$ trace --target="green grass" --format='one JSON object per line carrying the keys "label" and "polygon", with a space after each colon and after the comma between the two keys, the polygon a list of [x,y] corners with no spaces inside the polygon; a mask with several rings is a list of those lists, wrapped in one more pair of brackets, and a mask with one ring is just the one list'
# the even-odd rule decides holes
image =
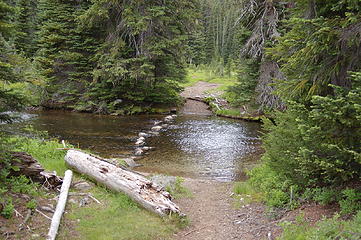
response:
{"label": "green grass", "polygon": [[233,188],[235,202],[234,200],[234,205],[237,209],[245,205],[255,202],[261,202],[263,198],[263,196],[260,192],[256,191],[254,187],[250,184],[247,182],[235,182]]}
{"label": "green grass", "polygon": [[166,187],[166,191],[167,191],[171,194],[173,198],[177,199],[182,198],[191,198],[193,197],[193,193],[187,188],[183,186],[184,178],[180,177],[177,176],[176,179],[174,186],[170,187]]}
{"label": "green grass", "polygon": [[67,151],[59,150],[56,149],[64,147],[56,140],[51,140],[47,141],[43,140],[27,138],[23,137],[15,137],[11,139],[15,146],[14,151],[19,151],[26,152],[33,156],[34,158],[38,160],[41,165],[47,170],[52,171],[56,171],[58,175],[63,176],[63,175],[67,168],[65,165],[64,157]]}
{"label": "green grass", "polygon": [[169,239],[172,234],[178,229],[178,221],[167,217],[163,219],[137,206],[130,198],[123,194],[111,192],[101,187],[97,187],[91,191],[92,195],[101,201],[102,205],[92,203],[86,207],[80,208],[74,205],[68,219],[78,222],[76,228],[77,236],[73,236],[71,231],[64,230],[60,239],[97,240],[110,240],[114,239],[121,240],[141,240],[164,239]]}
{"label": "green grass", "polygon": [[198,82],[201,81],[205,81],[205,82],[221,84],[219,87],[211,91],[211,92],[216,91],[225,91],[229,86],[234,85],[237,81],[237,77],[234,73],[229,76],[225,75],[226,76],[219,76],[213,73],[212,72],[209,68],[204,67],[202,68],[188,68],[187,73],[186,81],[180,85],[184,87],[192,86]]}

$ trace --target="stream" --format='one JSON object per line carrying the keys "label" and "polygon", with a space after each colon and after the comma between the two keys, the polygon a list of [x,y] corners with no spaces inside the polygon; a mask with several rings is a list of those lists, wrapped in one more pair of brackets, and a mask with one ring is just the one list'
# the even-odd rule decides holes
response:
{"label": "stream", "polygon": [[[146,145],[155,148],[136,162],[142,165],[134,169],[143,172],[158,173],[186,177],[212,179],[220,181],[232,181],[244,179],[245,175],[245,170],[253,166],[258,159],[261,152],[260,129],[260,123],[246,122],[203,115],[181,115],[167,128],[162,130],[159,136],[153,136],[146,139]],[[7,125],[8,131],[15,132],[27,125],[32,125],[35,130],[48,132],[49,136],[65,140],[77,147],[90,150],[94,153],[104,157],[120,158],[133,156],[135,148],[134,142],[136,141],[138,133],[149,131],[156,121],[164,118],[164,115],[114,116],[110,116],[60,111],[42,111],[23,115],[23,120],[17,123]]]}

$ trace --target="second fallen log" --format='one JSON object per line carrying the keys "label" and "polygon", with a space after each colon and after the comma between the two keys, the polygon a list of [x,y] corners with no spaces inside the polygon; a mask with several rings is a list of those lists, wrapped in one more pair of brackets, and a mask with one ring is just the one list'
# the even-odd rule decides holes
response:
{"label": "second fallen log", "polygon": [[138,173],[134,172],[122,167],[118,167],[108,162],[104,159],[76,150],[69,150],[66,155],[65,158],[66,163],[72,168],[78,172],[87,176],[111,189],[111,190],[124,193],[145,208],[159,215],[164,216],[172,213],[181,214],[179,207],[171,201],[171,197],[169,193],[163,190],[162,188]]}

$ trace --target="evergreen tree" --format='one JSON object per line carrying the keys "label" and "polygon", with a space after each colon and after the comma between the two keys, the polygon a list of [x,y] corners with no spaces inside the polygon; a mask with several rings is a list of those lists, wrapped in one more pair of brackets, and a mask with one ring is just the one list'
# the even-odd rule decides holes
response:
{"label": "evergreen tree", "polygon": [[97,32],[93,33],[86,29],[81,28],[77,21],[77,17],[82,14],[89,4],[88,2],[67,1],[53,0],[39,0],[40,21],[41,25],[39,35],[38,48],[39,48],[36,59],[44,74],[48,79],[45,100],[51,100],[43,102],[45,106],[53,107],[57,106],[64,107],[69,107],[69,105],[76,103],[77,99],[91,80],[94,64],[93,57],[99,45],[96,40]]}
{"label": "evergreen tree", "polygon": [[16,28],[17,32],[15,36],[15,42],[17,50],[24,53],[26,57],[32,57],[34,53],[36,48],[35,41],[36,24],[37,12],[37,0],[19,0],[16,4],[17,9],[16,24]]}
{"label": "evergreen tree", "polygon": [[[184,64],[185,43],[187,39],[188,30],[191,26],[191,21],[194,14],[194,1],[125,1],[107,4],[102,1],[96,1],[87,13],[83,16],[87,21],[96,26],[107,26],[106,33],[106,41],[99,52],[99,60],[94,73],[94,82],[88,95],[90,100],[94,101],[104,107],[96,109],[103,112],[112,111],[117,108],[118,99],[122,99],[124,104],[177,103],[179,89],[178,82],[182,81],[185,75]],[[103,13],[97,16],[99,12]]]}

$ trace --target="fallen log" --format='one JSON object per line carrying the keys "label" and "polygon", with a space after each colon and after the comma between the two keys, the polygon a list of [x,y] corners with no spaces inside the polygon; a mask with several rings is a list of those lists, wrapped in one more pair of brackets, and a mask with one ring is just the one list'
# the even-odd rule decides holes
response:
{"label": "fallen log", "polygon": [[61,188],[58,202],[56,208],[55,212],[53,215],[50,228],[48,234],[47,240],[55,240],[58,230],[60,223],[61,218],[65,209],[66,201],[67,203],[68,194],[72,179],[73,174],[71,170],[67,170],[65,173],[64,180]]}
{"label": "fallen log", "polygon": [[102,184],[114,191],[124,193],[146,209],[155,213],[161,216],[163,216],[174,213],[181,215],[180,209],[176,204],[172,202],[170,194],[160,187],[140,174],[120,166],[116,166],[108,162],[101,158],[94,156],[75,150],[69,150],[66,155],[65,158],[66,163],[72,168],[80,173],[85,175]]}

